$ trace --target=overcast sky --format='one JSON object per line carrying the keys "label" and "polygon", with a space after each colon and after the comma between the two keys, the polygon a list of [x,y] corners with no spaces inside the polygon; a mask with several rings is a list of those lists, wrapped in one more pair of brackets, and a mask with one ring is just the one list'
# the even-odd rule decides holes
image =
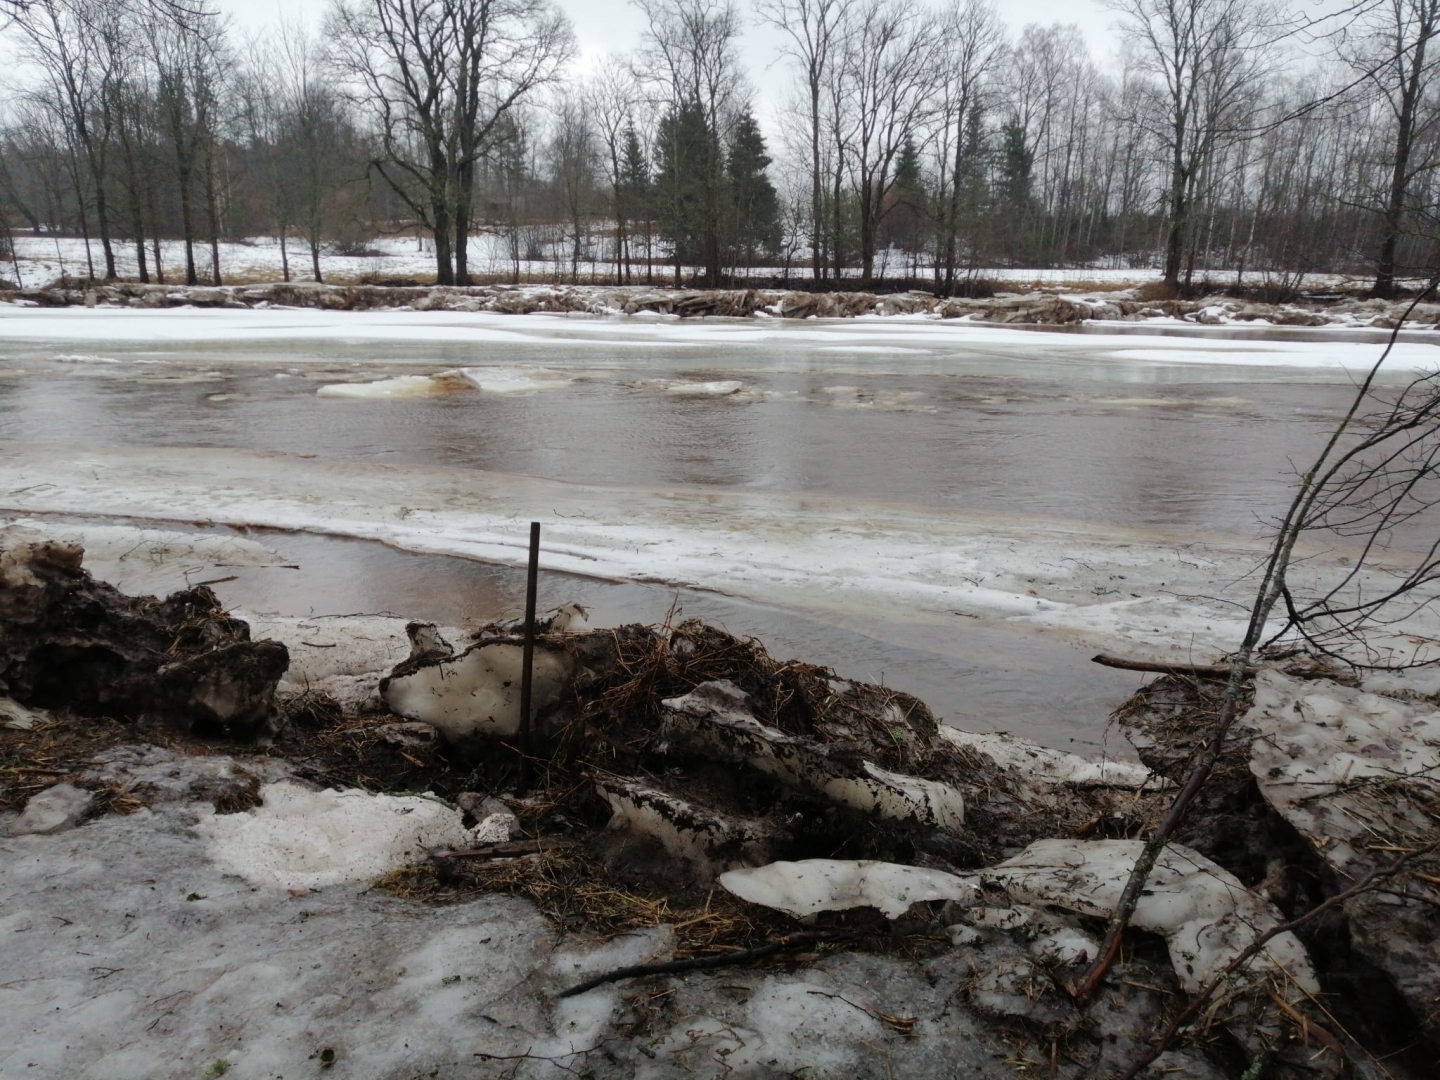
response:
{"label": "overcast sky", "polygon": [[[570,17],[576,33],[582,71],[609,54],[634,50],[645,25],[644,16],[627,0],[554,0]],[[1114,15],[1095,0],[1003,0],[998,5],[1002,17],[1016,33],[1026,24],[1060,22],[1077,24],[1090,42],[1093,54],[1102,64],[1112,51]],[[748,28],[742,44],[742,59],[757,90],[757,116],[768,130],[774,123],[774,112],[790,81],[776,60],[774,31],[757,27],[748,0],[738,0]],[[299,17],[318,26],[331,0],[217,0],[218,6],[230,14],[238,30],[255,31],[279,20],[282,12],[287,19]]]}

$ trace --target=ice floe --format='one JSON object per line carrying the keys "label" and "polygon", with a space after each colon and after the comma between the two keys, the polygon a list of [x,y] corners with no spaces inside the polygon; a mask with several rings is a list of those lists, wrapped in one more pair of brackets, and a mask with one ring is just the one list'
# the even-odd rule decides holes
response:
{"label": "ice floe", "polygon": [[[1264,933],[1282,921],[1272,906],[1211,860],[1179,844],[1170,844],[1159,859],[1138,902],[1131,925],[1164,935],[1174,967],[1186,992],[1196,993]],[[1122,839],[1095,841],[1051,839],[1033,842],[1022,854],[984,871],[984,877],[1000,882],[1014,899],[1037,905],[1051,905],[1099,917],[1112,915],[1144,843]],[[1319,985],[1305,949],[1291,932],[1272,937],[1247,970],[1275,972],[1306,994],[1319,993]]]}

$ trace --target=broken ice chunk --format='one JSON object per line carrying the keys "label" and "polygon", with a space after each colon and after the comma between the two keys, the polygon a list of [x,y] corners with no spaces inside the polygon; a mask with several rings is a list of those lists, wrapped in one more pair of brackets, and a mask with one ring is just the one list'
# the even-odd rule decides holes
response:
{"label": "broken ice chunk", "polygon": [[869,860],[859,861],[812,859],[798,862],[777,862],[753,869],[728,871],[717,879],[724,888],[741,899],[803,918],[821,912],[873,906],[891,920],[903,915],[914,903],[944,899],[965,906],[977,903],[980,894],[977,882],[937,870]]}
{"label": "broken ice chunk", "polygon": [[889,819],[910,821],[948,831],[958,831],[964,823],[963,796],[952,787],[940,782],[888,771],[866,760],[856,764],[831,753],[825,744],[794,736],[764,724],[751,713],[748,695],[726,681],[703,683],[688,695],[662,702],[662,722],[667,733],[678,745],[723,761],[744,764],[796,788],[820,794],[834,802]]}
{"label": "broken ice chunk", "polygon": [[865,777],[837,777],[824,782],[823,789],[825,794],[839,803],[867,812],[873,811],[888,819],[909,819],[947,831],[960,831],[964,822],[963,796],[953,788],[940,782],[889,772],[870,762],[863,762]]}
{"label": "broken ice chunk", "polygon": [[754,866],[769,858],[770,838],[759,824],[731,818],[664,792],[616,777],[594,780],[595,789],[610,804],[613,814],[609,827],[656,838],[671,855],[688,860],[703,871],[729,866]]}
{"label": "broken ice chunk", "polygon": [[[393,675],[381,681],[381,697],[392,711],[411,720],[423,721],[438,729],[448,742],[458,742],[474,736],[510,737],[518,733],[522,647],[502,640],[480,643],[456,657],[403,663]],[[536,714],[559,701],[569,687],[575,668],[573,660],[564,652],[537,647],[534,654],[532,701]]]}
{"label": "broken ice chunk", "polygon": [[1157,789],[1167,786],[1167,782],[1139,763],[1104,759],[1092,759],[1056,750],[1006,734],[967,732],[941,725],[939,735],[954,746],[981,751],[1003,768],[1014,770],[1024,792],[1031,796],[1062,784],[1084,787],[1107,787],[1123,789]]}
{"label": "broken ice chunk", "polygon": [[[1162,854],[1136,907],[1130,924],[1165,936],[1172,963],[1186,992],[1196,993],[1261,934],[1279,923],[1279,915],[1269,903],[1243,886],[1234,876],[1192,849],[1173,843]],[[987,877],[999,881],[1015,900],[1105,917],[1112,914],[1143,845],[1141,841],[1121,840],[1083,841],[1054,839],[1037,841],[1018,856],[984,872]],[[1319,986],[1304,947],[1290,932],[1271,939],[1249,968],[1281,972],[1303,992],[1318,993]]]}

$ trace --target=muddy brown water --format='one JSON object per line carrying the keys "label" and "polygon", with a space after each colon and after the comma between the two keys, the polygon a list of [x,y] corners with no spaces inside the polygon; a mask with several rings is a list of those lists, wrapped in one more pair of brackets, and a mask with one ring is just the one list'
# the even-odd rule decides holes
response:
{"label": "muddy brown water", "polygon": [[[277,451],[352,463],[432,464],[573,481],[815,493],[1112,525],[1255,536],[1285,500],[1293,461],[1307,457],[1349,398],[1345,376],[1314,371],[1134,362],[1069,354],[1019,364],[1003,350],[922,341],[912,349],[900,335],[859,346],[673,344],[645,349],[601,340],[583,345],[358,341],[82,346],[119,364],[60,358],[80,348],[32,342],[0,349],[10,377],[0,378],[0,439],[102,446],[194,446]],[[867,627],[862,616],[820,622],[791,612],[702,593],[545,575],[541,605],[576,599],[594,609],[596,622],[659,621],[671,607],[760,639],[779,657],[797,656],[915,693],[953,724],[984,730],[1010,730],[1063,748],[1104,744],[1104,717],[1140,680],[1090,664],[1088,652],[1038,637],[985,627]],[[523,585],[519,571],[454,558],[410,555],[372,543],[310,536],[264,535],[303,570],[247,570],[219,589],[230,604],[291,614],[383,611],[446,622],[518,612]],[[572,381],[528,394],[459,393],[396,401],[317,398],[316,385],[485,365],[559,371]],[[729,397],[675,394],[669,383],[739,381],[744,389]]]}

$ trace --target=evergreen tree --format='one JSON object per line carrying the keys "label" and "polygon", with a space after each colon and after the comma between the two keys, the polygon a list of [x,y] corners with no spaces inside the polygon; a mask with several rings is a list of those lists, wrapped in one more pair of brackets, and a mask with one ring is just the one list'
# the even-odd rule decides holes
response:
{"label": "evergreen tree", "polygon": [[1021,210],[1028,206],[1032,198],[1034,152],[1028,147],[1025,127],[1013,122],[1006,124],[1002,130],[1001,163],[1001,194],[1013,210]]}
{"label": "evergreen tree", "polygon": [[887,207],[882,218],[881,243],[898,246],[913,255],[917,253],[922,243],[923,221],[927,199],[918,150],[912,138],[906,138],[896,162],[894,185],[887,199]]}
{"label": "evergreen tree", "polygon": [[1011,122],[1004,126],[1001,133],[999,200],[1004,211],[1004,220],[999,224],[1004,235],[1008,237],[1008,253],[1011,259],[1027,259],[1031,256],[1028,243],[1033,205],[1033,177],[1034,151],[1028,146],[1027,133],[1021,124]]}
{"label": "evergreen tree", "polygon": [[656,167],[652,191],[655,216],[661,236],[672,244],[676,284],[680,284],[684,266],[688,263],[707,263],[708,247],[716,239],[709,235],[713,215],[707,201],[710,185],[705,181],[717,171],[721,156],[718,140],[705,119],[704,111],[698,105],[686,104],[662,118],[658,130]]}
{"label": "evergreen tree", "polygon": [[751,112],[747,109],[738,119],[730,141],[726,167],[726,187],[731,209],[730,263],[753,266],[758,256],[769,256],[778,249],[782,240],[779,199],[766,171],[771,161],[763,136]]}
{"label": "evergreen tree", "polygon": [[[647,266],[647,281],[651,280],[651,231],[654,214],[652,204],[653,196],[650,166],[633,123],[627,126],[620,168],[620,181],[617,187],[618,214],[633,227],[644,222],[645,251]],[[633,254],[631,236],[625,238],[625,275],[628,282]]]}

